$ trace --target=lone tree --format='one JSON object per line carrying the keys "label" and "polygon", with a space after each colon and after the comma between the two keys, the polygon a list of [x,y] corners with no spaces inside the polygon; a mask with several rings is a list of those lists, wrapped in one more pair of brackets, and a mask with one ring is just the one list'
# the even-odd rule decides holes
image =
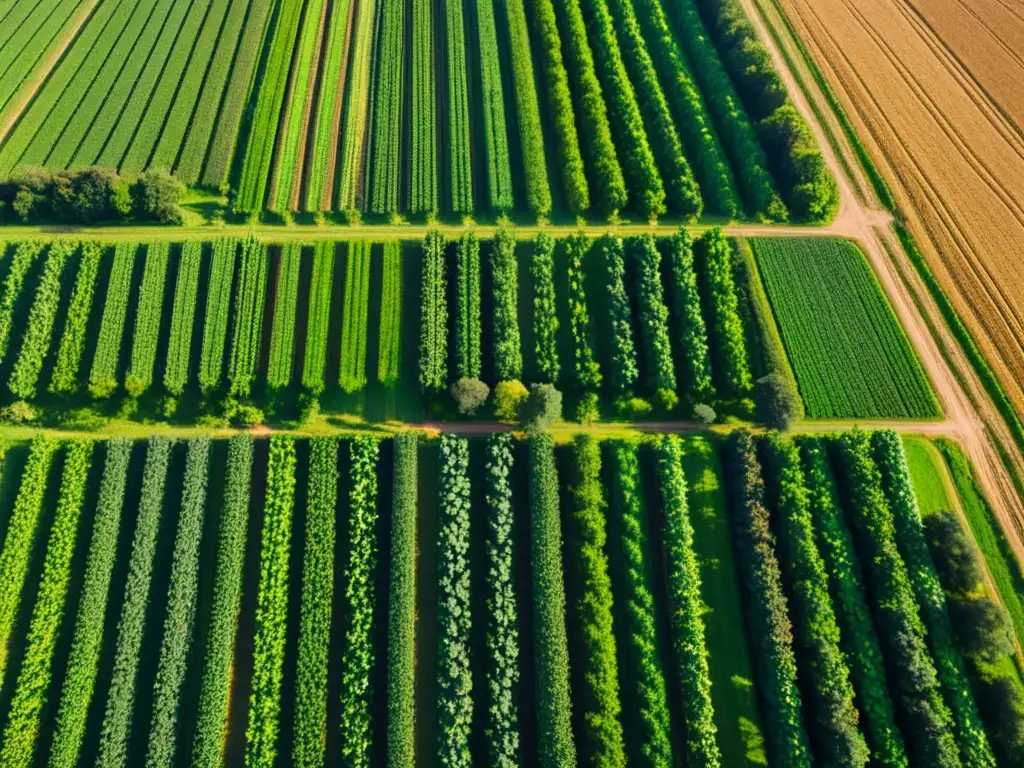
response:
{"label": "lone tree", "polygon": [[759,419],[768,426],[781,431],[788,430],[799,417],[801,406],[801,402],[799,394],[789,381],[779,373],[771,373],[755,381],[753,393]]}

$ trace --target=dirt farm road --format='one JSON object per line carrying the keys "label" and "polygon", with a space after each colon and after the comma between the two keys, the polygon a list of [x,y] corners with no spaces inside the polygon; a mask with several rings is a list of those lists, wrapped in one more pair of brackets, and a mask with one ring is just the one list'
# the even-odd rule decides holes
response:
{"label": "dirt farm road", "polygon": [[[824,94],[812,77],[771,0],[740,0],[770,53],[795,104],[813,129],[827,161],[840,185],[841,208],[833,228],[860,241],[877,276],[928,373],[947,416],[948,435],[957,438],[972,461],[980,483],[1020,563],[1024,563],[1024,504],[1000,455],[1000,445],[1019,478],[1024,476],[1024,461],[1008,429],[960,347],[947,328],[941,314],[890,225],[891,218],[878,201]],[[786,50],[785,56],[768,28],[769,24]],[[790,60],[800,70],[800,83],[789,65]]]}

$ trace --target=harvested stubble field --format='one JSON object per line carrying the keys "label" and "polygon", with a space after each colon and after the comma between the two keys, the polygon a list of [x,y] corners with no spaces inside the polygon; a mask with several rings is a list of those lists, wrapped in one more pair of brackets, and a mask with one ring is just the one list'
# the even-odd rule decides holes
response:
{"label": "harvested stubble field", "polygon": [[940,282],[971,331],[1018,410],[1024,408],[1024,285],[1019,275],[1020,242],[1024,236],[1024,77],[1024,8],[1004,0],[984,3],[946,0],[778,0],[852,120],[895,197],[898,208]]}

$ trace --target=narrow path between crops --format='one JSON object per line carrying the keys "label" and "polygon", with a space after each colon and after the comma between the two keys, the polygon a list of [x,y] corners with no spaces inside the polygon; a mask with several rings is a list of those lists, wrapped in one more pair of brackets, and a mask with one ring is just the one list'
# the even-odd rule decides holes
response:
{"label": "narrow path between crops", "polygon": [[[1018,559],[1024,564],[1024,504],[999,453],[1004,450],[1018,476],[1024,478],[1024,461],[1005,422],[990,399],[960,346],[948,329],[940,311],[889,224],[891,220],[880,205],[828,101],[812,77],[770,0],[740,0],[760,37],[768,49],[792,99],[810,125],[840,186],[841,208],[836,225],[860,241],[875,272],[919,356],[937,392],[952,430],[972,461],[977,477]],[[766,18],[782,41],[789,41],[786,47],[816,108],[812,110],[803,90],[767,29]],[[814,114],[822,115],[828,124],[827,131]],[[843,153],[843,161],[836,156],[835,147]]]}

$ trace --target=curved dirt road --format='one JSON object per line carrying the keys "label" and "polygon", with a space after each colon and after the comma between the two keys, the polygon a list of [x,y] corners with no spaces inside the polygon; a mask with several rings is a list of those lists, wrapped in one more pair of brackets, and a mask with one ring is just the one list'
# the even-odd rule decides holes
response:
{"label": "curved dirt road", "polygon": [[[949,421],[949,435],[957,438],[972,461],[978,480],[1003,528],[1019,562],[1024,563],[1024,504],[1000,455],[1001,446],[1018,477],[1024,477],[1024,461],[1006,425],[989,398],[968,359],[948,329],[941,314],[890,225],[892,219],[880,205],[829,104],[809,72],[770,0],[740,0],[760,37],[768,48],[794,103],[810,125],[840,186],[841,208],[833,228],[859,240],[877,276],[933,384]],[[767,28],[765,19],[775,19],[772,28],[786,47],[789,60],[802,70],[801,80],[807,91],[807,97]],[[820,115],[829,123],[826,129],[816,117]],[[808,97],[815,101],[812,110]]]}

